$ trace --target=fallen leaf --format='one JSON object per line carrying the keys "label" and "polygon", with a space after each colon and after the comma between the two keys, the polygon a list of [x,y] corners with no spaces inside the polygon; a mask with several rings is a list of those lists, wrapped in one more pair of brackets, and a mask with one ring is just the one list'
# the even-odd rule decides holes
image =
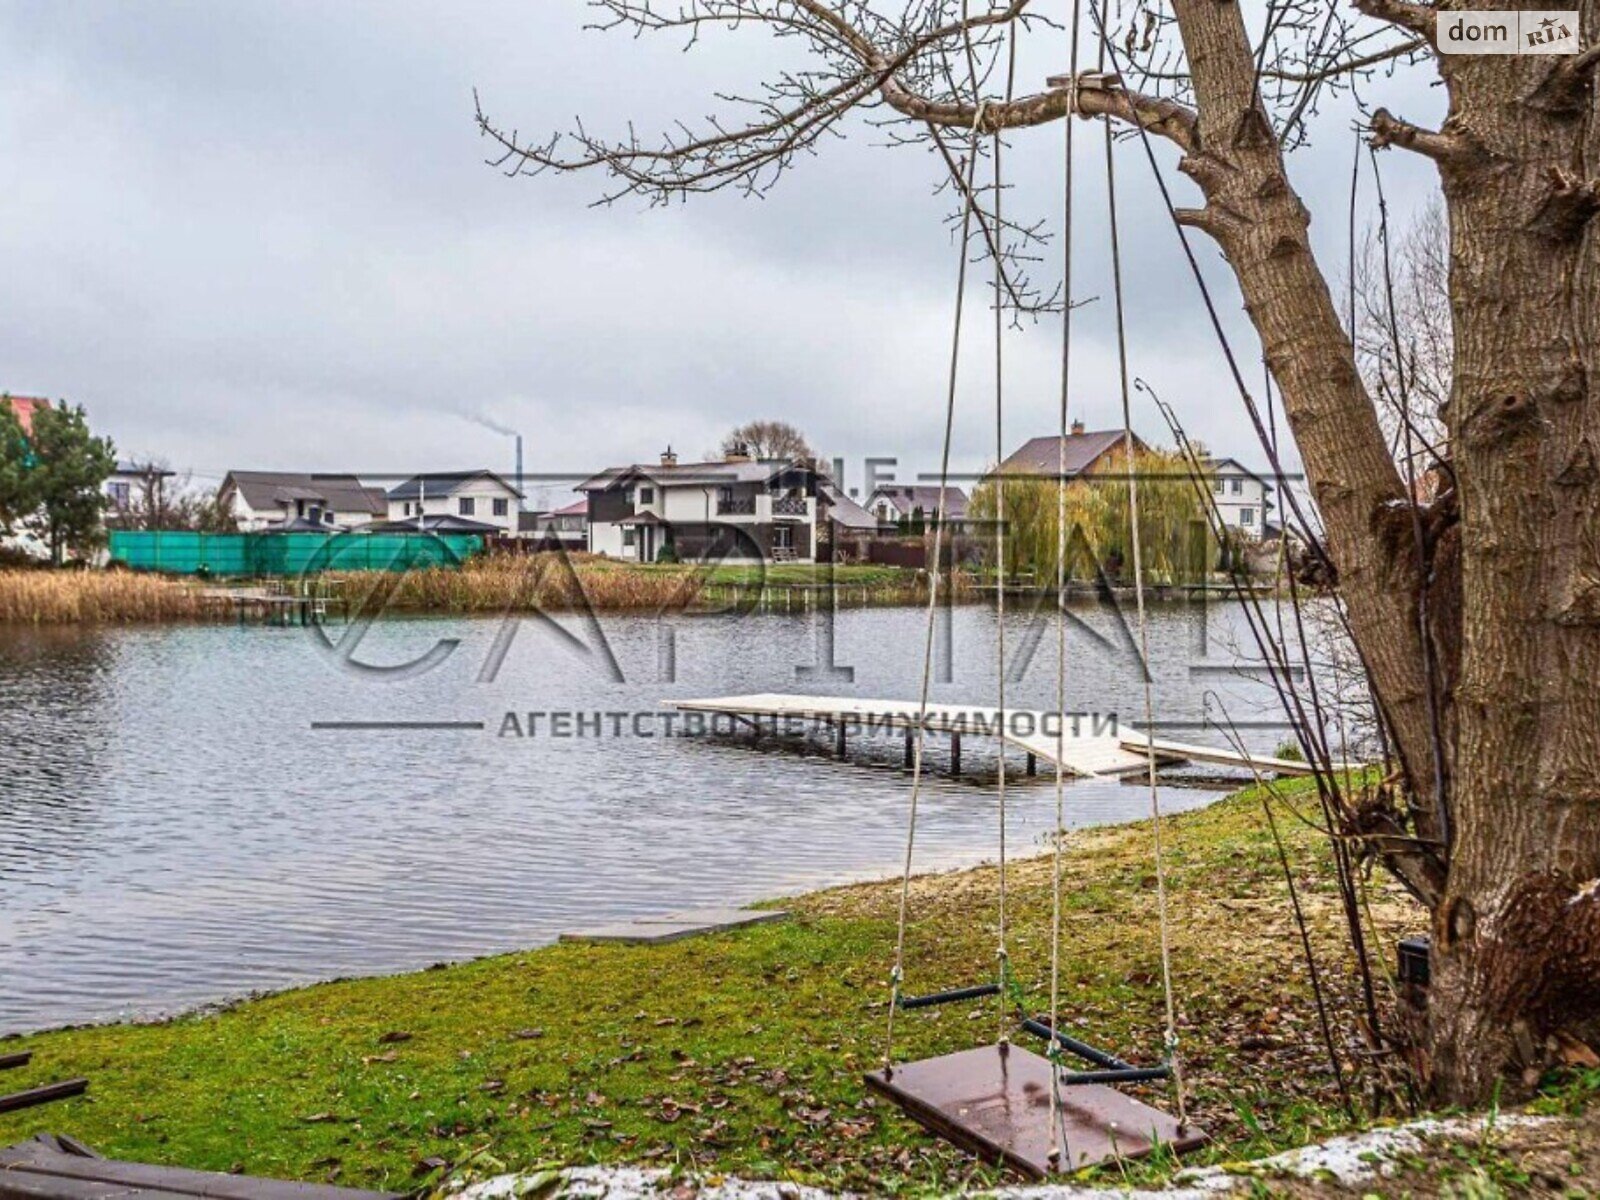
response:
{"label": "fallen leaf", "polygon": [[1558,1048],[1558,1056],[1564,1065],[1589,1069],[1600,1068],[1600,1056],[1586,1043],[1564,1032],[1558,1032],[1555,1036]]}

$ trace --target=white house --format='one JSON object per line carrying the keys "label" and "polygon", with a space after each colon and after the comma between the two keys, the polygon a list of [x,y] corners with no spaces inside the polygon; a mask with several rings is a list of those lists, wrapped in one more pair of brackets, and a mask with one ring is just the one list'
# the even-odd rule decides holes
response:
{"label": "white house", "polygon": [[523,494],[500,476],[486,469],[468,471],[424,474],[412,477],[387,493],[387,516],[389,524],[411,524],[438,533],[460,532],[515,536],[518,529],[518,507]]}
{"label": "white house", "polygon": [[518,537],[537,543],[543,548],[581,551],[587,549],[588,502],[586,497],[557,509],[520,513],[518,525]]}
{"label": "white house", "polygon": [[1208,458],[1201,463],[1211,477],[1214,502],[1223,525],[1252,538],[1260,538],[1266,529],[1270,512],[1274,507],[1269,483],[1231,458]]}
{"label": "white house", "polygon": [[145,505],[157,513],[163,511],[166,481],[174,476],[174,471],[151,464],[119,461],[101,487],[108,506],[107,523],[113,524],[126,519],[130,511]]}
{"label": "white house", "polygon": [[346,530],[358,528],[382,518],[388,508],[383,489],[365,487],[355,475],[248,471],[229,471],[218,491],[219,503],[231,513],[240,531],[249,532],[273,530]]}
{"label": "white house", "polygon": [[[877,487],[869,497],[866,508],[874,514],[880,523],[893,524],[903,521],[933,521],[939,513],[941,488],[937,485],[909,485],[885,484]],[[961,523],[967,515],[968,496],[961,488],[952,486],[945,489],[944,504],[944,517],[948,523]]]}
{"label": "white house", "polygon": [[588,502],[588,551],[621,559],[650,562],[665,558],[735,561],[813,562],[829,552],[841,533],[875,532],[876,520],[837,490],[829,478],[809,463],[789,460],[757,461],[742,453],[728,454],[723,460],[680,464],[669,448],[657,464],[637,464],[609,469],[578,486]]}

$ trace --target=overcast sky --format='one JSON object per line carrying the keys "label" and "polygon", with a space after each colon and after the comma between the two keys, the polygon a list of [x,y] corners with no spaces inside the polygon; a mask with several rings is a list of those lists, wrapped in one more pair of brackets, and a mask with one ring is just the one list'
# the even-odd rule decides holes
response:
{"label": "overcast sky", "polygon": [[[474,86],[491,114],[526,132],[560,128],[580,113],[592,130],[650,130],[710,111],[714,89],[748,87],[785,56],[754,33],[719,34],[688,56],[677,42],[586,32],[582,0],[496,2],[112,3],[7,0],[0,9],[0,243],[10,299],[0,310],[0,389],[81,402],[125,456],[155,456],[212,481],[231,468],[404,472],[511,465],[511,440],[470,418],[523,431],[529,471],[580,473],[652,457],[666,445],[697,456],[738,421],[771,416],[795,421],[827,455],[899,457],[902,479],[937,465],[956,260],[932,161],[920,151],[880,149],[881,135],[862,124],[791,173],[765,202],[720,195],[661,210],[630,201],[595,209],[601,177],[508,179],[490,168],[473,120]],[[1262,463],[1136,142],[1118,152],[1133,365],[1214,451]],[[1328,110],[1292,169],[1314,213],[1313,234],[1325,268],[1342,277],[1351,153],[1350,110]],[[1059,320],[1007,336],[1007,447],[1056,428]],[[1102,300],[1077,315],[1072,408],[1094,428],[1120,424],[1109,306]],[[982,308],[974,308],[957,429],[957,463],[970,470],[993,458],[992,342]],[[1098,130],[1080,125],[1080,297],[1109,296]],[[1060,221],[1061,125],[1023,134],[1012,153],[1014,210]],[[1432,186],[1428,170],[1394,152],[1384,157],[1386,190],[1403,218]],[[1244,357],[1257,359],[1231,283],[1204,238],[1197,239]],[[1064,34],[1039,33],[1024,57],[1023,84],[1034,88],[1065,52]],[[1438,94],[1415,82],[1397,87],[1407,115],[1437,119]],[[1141,398],[1135,428],[1161,441],[1156,412]]]}

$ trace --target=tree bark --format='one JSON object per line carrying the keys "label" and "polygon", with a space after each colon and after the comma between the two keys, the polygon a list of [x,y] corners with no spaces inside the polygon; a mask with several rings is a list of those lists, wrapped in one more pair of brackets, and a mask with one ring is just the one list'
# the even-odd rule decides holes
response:
{"label": "tree bark", "polygon": [[1433,756],[1433,726],[1417,601],[1422,572],[1415,549],[1407,493],[1386,444],[1376,411],[1356,369],[1354,353],[1307,237],[1309,214],[1288,181],[1283,156],[1254,88],[1255,64],[1239,5],[1207,0],[1173,0],[1190,68],[1198,113],[1197,143],[1180,164],[1206,195],[1206,208],[1186,218],[1216,239],[1231,265],[1283,398],[1285,411],[1321,513],[1359,652],[1370,672],[1401,761],[1417,797],[1416,829],[1436,851],[1395,855],[1397,868],[1418,897],[1432,903],[1442,890],[1442,840]]}
{"label": "tree bark", "polygon": [[[1377,136],[1435,158],[1451,212],[1456,368],[1448,418],[1460,509],[1459,545],[1440,561],[1418,545],[1410,506],[1305,231],[1309,217],[1287,181],[1278,145],[1255,98],[1253,62],[1238,6],[1209,0],[1173,0],[1195,87],[1198,135],[1182,166],[1206,193],[1207,207],[1189,220],[1215,237],[1230,262],[1273,371],[1322,514],[1352,627],[1418,802],[1415,829],[1437,852],[1394,864],[1434,910],[1435,969],[1425,1058],[1436,1095],[1461,1103],[1484,1103],[1510,1070],[1539,1065],[1549,1033],[1600,1022],[1600,888],[1584,888],[1600,875],[1600,465],[1600,239],[1591,220],[1600,194],[1600,136],[1590,84],[1562,79],[1556,58],[1442,55],[1452,112],[1442,132],[1420,130],[1380,113]],[[1460,634],[1432,646],[1451,658],[1426,670],[1419,597],[1453,593],[1459,564]],[[1596,0],[1587,0],[1582,29],[1594,39]],[[1439,678],[1458,682],[1454,697],[1439,694]]]}
{"label": "tree bark", "polygon": [[[1546,56],[1440,56],[1451,104],[1445,127],[1464,152],[1439,162],[1451,219],[1451,293],[1457,343],[1448,425],[1458,482],[1461,519],[1462,633],[1453,809],[1455,828],[1447,890],[1434,918],[1434,980],[1429,1008],[1430,1067],[1438,1091],[1454,1101],[1483,1102],[1510,1068],[1542,1065],[1547,1034],[1600,1017],[1600,982],[1591,941],[1598,899],[1579,890],[1600,874],[1600,479],[1595,462],[1600,439],[1600,248],[1585,187],[1600,168],[1600,134],[1587,84],[1578,103],[1551,102],[1563,60]],[[1581,14],[1586,43],[1597,35],[1596,4],[1588,0]]]}

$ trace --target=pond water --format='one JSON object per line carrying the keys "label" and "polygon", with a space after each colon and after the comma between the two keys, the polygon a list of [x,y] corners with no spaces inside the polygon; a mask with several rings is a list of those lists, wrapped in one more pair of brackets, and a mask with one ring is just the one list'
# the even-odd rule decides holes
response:
{"label": "pond water", "polygon": [[[579,620],[412,619],[376,622],[347,656],[330,650],[317,630],[216,626],[0,630],[0,1032],[167,1013],[208,1002],[335,976],[387,972],[543,943],[575,925],[710,903],[745,902],[836,882],[898,873],[910,789],[898,739],[858,737],[849,762],[834,761],[826,733],[782,739],[660,736],[662,699],[758,691],[794,691],[915,700],[922,665],[923,612],[913,607],[818,613],[673,618],[603,614],[594,628]],[[1283,737],[1271,689],[1238,672],[1240,612],[1223,604],[1154,609],[1150,631],[1158,715],[1172,736],[1226,744],[1200,727],[1227,714],[1262,749]],[[918,869],[946,868],[992,858],[996,841],[994,746],[968,738],[961,778],[949,778],[944,738],[932,738],[918,834]],[[1115,616],[1094,608],[1075,613],[1068,649],[1068,707],[1139,718],[1143,695],[1127,629]],[[935,701],[993,703],[996,614],[986,606],[951,612]],[[1015,614],[1006,621],[1013,706],[1049,708],[1055,689],[1054,624]],[[1028,851],[1043,845],[1054,804],[1051,774],[1023,781],[1019,754],[1010,759],[1010,841]],[[1066,792],[1072,825],[1133,819],[1148,808],[1143,786],[1083,780]],[[628,714],[583,722],[583,736],[550,736],[553,712]],[[1163,788],[1170,810],[1208,803],[1217,791]]]}

